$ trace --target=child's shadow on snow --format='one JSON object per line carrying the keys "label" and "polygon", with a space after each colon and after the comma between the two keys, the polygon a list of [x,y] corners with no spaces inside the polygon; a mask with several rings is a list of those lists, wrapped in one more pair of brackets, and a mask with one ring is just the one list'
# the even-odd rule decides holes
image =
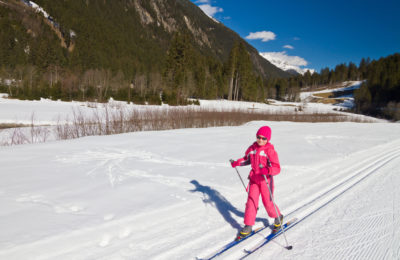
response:
{"label": "child's shadow on snow", "polygon": [[[241,226],[232,216],[232,214],[242,218],[244,217],[244,212],[240,211],[235,207],[223,196],[217,191],[208,186],[204,186],[195,180],[190,181],[195,187],[195,189],[189,191],[193,193],[198,192],[203,193],[203,201],[205,204],[209,204],[215,207],[220,213],[227,222],[235,229],[240,230]],[[269,226],[269,221],[265,218],[256,218],[256,221],[262,221],[265,226]]]}

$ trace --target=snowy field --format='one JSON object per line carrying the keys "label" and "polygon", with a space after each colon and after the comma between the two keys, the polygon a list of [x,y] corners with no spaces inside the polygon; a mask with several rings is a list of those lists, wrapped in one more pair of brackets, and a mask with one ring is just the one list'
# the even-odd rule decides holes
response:
{"label": "snowy field", "polygon": [[[0,147],[0,259],[204,259],[233,239],[243,224],[246,194],[235,170],[230,167],[228,160],[240,158],[254,140],[257,129],[266,124],[272,128],[272,141],[279,155],[283,171],[275,179],[275,199],[286,219],[297,217],[300,221],[285,234],[293,250],[283,249],[286,244],[283,235],[248,256],[245,251],[253,248],[263,241],[263,236],[270,232],[268,228],[225,253],[218,259],[400,259],[400,124],[382,122],[378,123],[307,123],[254,121],[241,126],[140,132],[108,136],[96,136],[64,141]],[[30,119],[33,110],[39,122],[55,123],[56,114],[68,115],[72,106],[76,105],[90,111],[94,105],[43,100],[38,102],[10,100],[3,98],[0,102],[0,122]],[[273,105],[218,101],[207,101],[201,105],[222,109],[237,107],[257,109],[272,109]],[[264,209],[260,204],[256,226],[272,224]],[[242,166],[239,170],[245,180],[250,169]],[[320,110],[329,108],[319,105]]]}
{"label": "snowy field", "polygon": [[[97,112],[102,113],[106,107],[109,109],[121,109],[158,110],[165,110],[171,108],[168,105],[158,106],[128,104],[125,102],[115,101],[111,99],[108,103],[102,104],[90,102],[72,102],[54,101],[47,99],[43,99],[36,101],[26,101],[7,98],[7,94],[0,94],[0,123],[10,123],[30,125],[32,122],[37,125],[54,125],[72,120],[77,112],[90,116]],[[203,109],[207,109],[215,111],[230,111],[234,110],[283,114],[294,113],[299,113],[298,110],[301,106],[302,113],[341,113],[334,110],[344,109],[349,106],[346,104],[333,105],[312,103],[283,102],[271,100],[270,104],[238,101],[216,100],[200,100],[200,106],[191,106],[194,108]],[[305,99],[314,93],[320,93],[321,91],[316,92],[305,92],[300,95],[301,99]],[[348,115],[355,118],[367,118],[374,121],[379,122],[378,120],[359,115]],[[353,88],[359,86],[360,82],[355,80],[348,88]],[[343,88],[338,89],[343,90]]]}
{"label": "snowy field", "polygon": [[[243,126],[130,133],[112,136],[92,137],[40,144],[0,147],[0,230],[0,259],[192,259],[206,257],[233,238],[242,224],[246,195],[236,173],[228,163],[228,159],[240,157],[253,141],[257,128],[267,123],[273,130],[272,141],[278,152],[283,169],[281,174],[276,177],[276,200],[285,216],[299,218],[300,222],[286,233],[288,241],[294,248],[290,251],[281,248],[285,243],[282,236],[254,253],[247,259],[400,259],[400,173],[400,124],[254,122]],[[236,259],[244,256],[243,249],[250,249],[263,239],[257,235],[223,255],[220,259]],[[261,206],[256,226],[272,223]],[[243,167],[238,169],[245,179],[250,168]]]}

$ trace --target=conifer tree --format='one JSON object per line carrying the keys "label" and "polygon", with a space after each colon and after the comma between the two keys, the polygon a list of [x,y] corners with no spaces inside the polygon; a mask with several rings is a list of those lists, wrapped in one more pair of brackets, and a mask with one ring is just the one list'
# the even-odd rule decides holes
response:
{"label": "conifer tree", "polygon": [[368,87],[366,83],[363,83],[359,89],[355,91],[354,96],[355,97],[356,109],[357,112],[368,113],[370,110],[370,108],[372,100],[371,94]]}
{"label": "conifer tree", "polygon": [[238,55],[239,49],[239,43],[237,42],[235,42],[232,49],[231,49],[228,62],[229,87],[228,90],[228,100],[232,100],[234,88],[235,78],[237,78]]}
{"label": "conifer tree", "polygon": [[250,56],[243,42],[235,42],[231,50],[227,66],[228,68],[228,80],[229,84],[228,97],[229,100],[238,100],[242,98],[249,100],[253,99],[257,97],[257,85],[255,77],[253,73],[253,69],[251,61]]}
{"label": "conifer tree", "polygon": [[164,77],[169,87],[169,93],[175,101],[176,104],[185,103],[186,93],[185,85],[191,78],[191,72],[193,68],[192,63],[194,56],[192,48],[193,48],[188,34],[184,33],[183,34],[177,33],[172,40],[171,45],[168,51],[166,61],[164,72]]}

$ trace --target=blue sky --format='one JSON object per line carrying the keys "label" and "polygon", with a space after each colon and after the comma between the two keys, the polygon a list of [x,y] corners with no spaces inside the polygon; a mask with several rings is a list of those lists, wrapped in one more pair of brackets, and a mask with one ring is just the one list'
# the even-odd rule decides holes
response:
{"label": "blue sky", "polygon": [[353,62],[358,65],[362,58],[378,59],[400,51],[400,1],[390,0],[337,0],[333,1],[317,0],[289,0],[283,1],[273,0],[191,0],[206,13],[236,32],[267,57],[276,57],[301,68],[315,69],[318,73],[324,67],[334,68],[337,64]]}

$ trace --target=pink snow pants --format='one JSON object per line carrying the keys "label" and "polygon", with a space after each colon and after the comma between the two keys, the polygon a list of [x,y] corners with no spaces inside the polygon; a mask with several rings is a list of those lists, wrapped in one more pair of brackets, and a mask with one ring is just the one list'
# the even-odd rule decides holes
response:
{"label": "pink snow pants", "polygon": [[[255,223],[260,194],[261,193],[262,202],[270,218],[277,218],[276,212],[268,190],[267,183],[264,181],[257,183],[250,181],[249,186],[248,200],[247,200],[244,219],[244,224],[247,225],[253,226]],[[279,208],[276,206],[279,215],[281,215]],[[273,185],[270,185],[271,190],[273,194]]]}

